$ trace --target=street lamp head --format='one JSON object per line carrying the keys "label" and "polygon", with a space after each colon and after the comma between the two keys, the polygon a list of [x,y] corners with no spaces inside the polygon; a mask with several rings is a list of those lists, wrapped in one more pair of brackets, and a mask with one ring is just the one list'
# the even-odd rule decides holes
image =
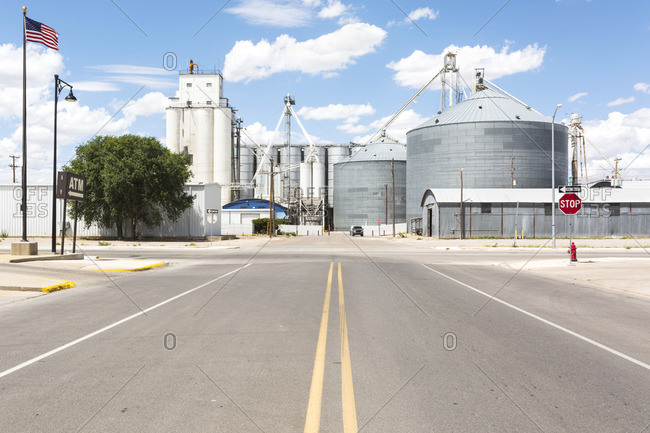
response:
{"label": "street lamp head", "polygon": [[560,108],[564,105],[561,104],[557,104],[556,107],[557,108],[559,109]]}
{"label": "street lamp head", "polygon": [[69,95],[64,99],[67,101],[72,102],[76,102],[77,100],[77,99],[74,95],[72,90],[71,88]]}

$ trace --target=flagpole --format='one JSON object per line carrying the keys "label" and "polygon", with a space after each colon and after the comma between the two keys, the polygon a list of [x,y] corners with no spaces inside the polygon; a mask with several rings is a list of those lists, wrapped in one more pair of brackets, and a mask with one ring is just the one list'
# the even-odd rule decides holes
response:
{"label": "flagpole", "polygon": [[27,130],[26,132],[27,125],[26,121],[27,109],[26,86],[26,12],[27,8],[23,6],[22,8],[23,14],[23,124],[22,147],[23,158],[22,171],[22,212],[23,222],[22,241],[27,243]]}

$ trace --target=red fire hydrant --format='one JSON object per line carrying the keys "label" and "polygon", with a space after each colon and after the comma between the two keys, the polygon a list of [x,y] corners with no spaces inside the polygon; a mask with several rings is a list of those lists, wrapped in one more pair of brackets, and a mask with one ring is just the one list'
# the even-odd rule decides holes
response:
{"label": "red fire hydrant", "polygon": [[568,253],[569,253],[571,258],[571,262],[577,262],[577,248],[574,242],[572,242],[570,248],[567,252]]}

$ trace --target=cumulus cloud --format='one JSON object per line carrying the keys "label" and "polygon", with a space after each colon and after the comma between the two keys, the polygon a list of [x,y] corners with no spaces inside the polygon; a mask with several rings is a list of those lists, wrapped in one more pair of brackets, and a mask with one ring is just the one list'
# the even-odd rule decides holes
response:
{"label": "cumulus cloud", "polygon": [[[624,168],[631,164],[622,174],[625,179],[631,176],[650,176],[650,149],[645,151],[635,160],[638,154],[643,151],[650,142],[650,108],[643,108],[628,114],[625,114],[617,111],[610,113],[606,119],[587,121],[583,123],[586,137],[605,154],[612,164],[615,158],[620,158],[619,167]],[[597,151],[587,144],[587,151],[590,180],[594,180],[596,176],[601,177],[612,174],[610,165],[599,155]]]}
{"label": "cumulus cloud", "polygon": [[634,90],[645,93],[650,93],[650,84],[642,82],[641,82],[634,84]]}
{"label": "cumulus cloud", "polygon": [[[28,82],[27,133],[29,158],[28,165],[28,179],[30,183],[51,182],[53,126],[53,75],[58,73],[65,78],[65,68],[61,55],[57,52],[29,44],[28,49]],[[103,135],[128,133],[138,118],[164,113],[169,100],[160,92],[146,93],[141,97],[130,102],[111,120],[114,112],[102,107],[94,108],[84,105],[82,99],[75,103],[59,103],[58,108],[58,128],[59,162],[64,165],[72,147],[85,141],[98,132]],[[0,66],[0,116],[4,119],[0,133],[0,163],[4,166],[10,164],[9,154],[21,155],[22,139],[22,105],[16,102],[22,99],[22,47],[6,44],[0,46],[0,55],[4,59]],[[96,91],[109,84],[93,82],[70,82],[75,86],[75,90],[87,89]],[[0,183],[12,182],[10,171],[2,170],[0,174]],[[124,105],[125,100],[118,105]]]}
{"label": "cumulus cloud", "polygon": [[339,1],[337,0],[328,0],[327,6],[323,7],[318,13],[318,17],[327,19],[328,18],[335,18],[343,15],[347,11],[348,7]]}
{"label": "cumulus cloud", "polygon": [[635,101],[635,97],[631,97],[625,98],[621,97],[607,103],[607,107],[617,106],[633,102]]}
{"label": "cumulus cloud", "polygon": [[391,27],[397,25],[405,25],[412,24],[416,21],[424,19],[429,20],[434,20],[439,16],[439,12],[428,7],[424,7],[413,10],[408,15],[408,16],[401,20],[391,20],[386,26]]}
{"label": "cumulus cloud", "polygon": [[588,95],[588,92],[580,92],[569,97],[568,100],[570,102],[574,102]]}
{"label": "cumulus cloud", "polygon": [[[395,139],[404,144],[406,143],[406,133],[410,130],[426,121],[428,119],[411,109],[406,109],[391,125],[387,131],[387,135]],[[368,135],[356,135],[352,141],[359,143],[365,143],[381,128],[382,128],[393,115],[388,115],[372,122],[366,125],[354,125],[348,124],[340,125],[337,129],[347,132],[362,134],[368,131]]]}
{"label": "cumulus cloud", "polygon": [[232,82],[244,81],[248,82],[252,80],[265,78],[276,73],[291,71],[305,73],[314,75],[333,72],[344,69],[355,63],[355,59],[364,55],[374,52],[376,48],[386,37],[386,32],[381,28],[365,23],[348,24],[333,32],[319,37],[301,42],[286,34],[278,37],[271,43],[264,39],[256,44],[250,41],[238,41],[225,57],[224,78]]}
{"label": "cumulus cloud", "polygon": [[425,19],[432,20],[436,19],[439,13],[436,11],[428,7],[423,7],[415,10],[408,14],[410,15],[407,17],[414,21],[420,20],[421,19]]}
{"label": "cumulus cloud", "polygon": [[[22,112],[22,73],[22,47],[11,44],[0,44],[0,51],[0,93],[0,119],[7,119],[14,116],[20,116]],[[53,85],[53,75],[58,74],[63,77],[65,73],[63,58],[59,52],[34,44],[27,44],[27,102],[31,104],[41,99]]]}
{"label": "cumulus cloud", "polygon": [[[539,47],[536,43],[519,50],[511,51],[509,44],[498,50],[486,45],[466,46],[460,47],[451,45],[443,49],[440,54],[428,54],[420,50],[416,50],[410,55],[397,61],[390,62],[387,67],[395,71],[393,79],[398,85],[414,88],[420,88],[430,80],[443,66],[446,53],[450,52],[457,53],[457,64],[462,74],[469,78],[475,68],[485,68],[486,78],[490,80],[536,69],[542,65],[547,47]],[[440,88],[440,81],[431,84],[433,88]]]}

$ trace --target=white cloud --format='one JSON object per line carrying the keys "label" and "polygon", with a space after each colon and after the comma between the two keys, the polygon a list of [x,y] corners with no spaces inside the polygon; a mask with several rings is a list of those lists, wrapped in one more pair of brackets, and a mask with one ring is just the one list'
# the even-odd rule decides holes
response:
{"label": "white cloud", "polygon": [[622,97],[612,101],[608,102],[607,105],[609,107],[622,105],[628,103],[634,102],[635,101],[635,97],[631,96],[633,97],[624,98]]}
{"label": "white cloud", "polygon": [[573,102],[577,101],[579,99],[588,95],[588,92],[580,92],[569,97],[568,100],[568,101]]}
{"label": "white cloud", "polygon": [[[242,138],[243,143],[251,145],[259,145],[264,147],[272,140],[273,136],[273,130],[269,130],[259,122],[256,122],[252,124],[247,126],[243,129]],[[276,139],[277,142],[277,136]]]}
{"label": "white cloud", "polygon": [[[387,131],[387,135],[395,139],[404,144],[406,143],[406,132],[423,123],[428,119],[422,116],[411,109],[406,109],[391,125]],[[342,125],[337,129],[351,132],[356,130],[362,133],[371,131],[369,134],[362,136],[355,136],[352,141],[359,143],[365,143],[381,128],[382,128],[393,115],[388,115],[372,122],[365,126],[365,132],[362,126],[358,125]]]}
{"label": "white cloud", "polygon": [[409,13],[409,18],[414,21],[415,21],[425,18],[423,19],[433,20],[437,18],[439,13],[436,11],[428,7],[422,7],[424,8],[419,8]]}
{"label": "white cloud", "polygon": [[634,84],[634,90],[646,93],[650,93],[650,84],[642,82],[641,82]]}
{"label": "white cloud", "polygon": [[112,74],[142,75],[163,75],[172,76],[176,75],[176,72],[160,68],[142,66],[119,64],[110,64],[108,65],[100,65],[88,66],[87,69],[97,70],[105,73]]}
{"label": "white cloud", "polygon": [[431,20],[435,20],[438,16],[439,12],[428,7],[423,7],[414,10],[407,15],[409,16],[399,21],[395,20],[388,22],[387,26],[390,27],[397,25],[405,25],[412,24],[416,21],[423,19]]}
{"label": "white cloud", "polygon": [[330,18],[334,18],[338,17],[342,15],[347,11],[348,7],[339,1],[337,0],[328,0],[327,6],[323,7],[318,13],[318,17],[327,19]]}
{"label": "white cloud", "polygon": [[95,92],[102,92],[115,91],[120,90],[119,86],[113,83],[98,81],[78,81],[69,83],[74,87],[74,91]]}
{"label": "white cloud", "polygon": [[366,23],[355,23],[346,25],[331,33],[301,42],[288,35],[280,35],[274,42],[270,43],[264,39],[254,45],[251,41],[238,41],[226,56],[224,70],[224,78],[232,82],[247,81],[265,78],[276,73],[291,71],[300,72],[314,75],[322,73],[329,73],[347,68],[347,66],[355,63],[354,59],[375,51],[376,47],[385,39],[386,33],[383,29]]}
{"label": "white cloud", "polygon": [[[112,87],[119,88],[119,86],[109,83],[113,82],[133,84],[141,86],[144,85],[150,88],[156,89],[165,88],[173,88],[179,86],[176,78],[177,72],[158,68],[134,65],[116,64],[110,65],[98,65],[86,67],[88,69],[95,70],[108,74],[104,77],[106,89]],[[89,83],[90,89],[102,88],[95,82],[84,82]],[[105,91],[103,90],[89,90],[92,91]]]}
{"label": "white cloud", "polygon": [[[23,86],[22,77],[23,72],[22,63],[22,48],[11,44],[0,44],[0,51],[0,101],[0,119],[5,119],[15,116],[21,116],[22,110],[22,90]],[[29,105],[42,98],[53,86],[54,74],[64,75],[65,69],[63,63],[63,58],[59,52],[34,44],[27,44],[27,100]]]}
{"label": "white cloud", "polygon": [[306,106],[301,108],[296,114],[305,119],[324,120],[357,119],[361,116],[371,115],[375,114],[375,110],[369,103],[364,105],[352,104],[331,104],[321,107],[312,107]]}
{"label": "white cloud", "polygon": [[295,1],[263,0],[242,0],[238,6],[226,9],[225,12],[238,16],[247,22],[254,25],[263,25],[277,27],[300,27],[308,25],[311,19],[312,13],[310,8],[318,6],[321,2],[310,0],[299,2]]}
{"label": "white cloud", "polygon": [[[58,73],[64,77],[65,68],[61,55],[57,52],[29,44],[28,49],[28,105],[27,109],[28,179],[30,183],[50,183],[52,174],[53,108],[53,74]],[[145,94],[141,97],[132,101],[109,122],[114,113],[102,107],[92,108],[83,104],[83,98],[74,104],[61,102],[58,106],[58,132],[57,136],[59,148],[58,162],[62,165],[66,163],[72,147],[86,141],[101,129],[100,134],[105,135],[113,134],[117,135],[127,133],[138,119],[145,116],[164,114],[169,99],[159,92]],[[22,49],[9,44],[0,45],[0,54],[3,60],[0,64],[0,114],[3,118],[3,127],[0,131],[0,163],[4,166],[10,164],[9,154],[22,155],[22,104],[17,102],[22,100]],[[111,83],[95,82],[70,82],[78,90],[97,90],[105,86],[110,87]],[[10,170],[0,170],[0,183],[8,183],[12,181]]]}
{"label": "white cloud", "polygon": [[[585,121],[583,125],[587,139],[600,149],[613,164],[614,158],[620,158],[619,167],[625,169],[632,161],[650,142],[650,108],[643,108],[628,114],[613,112],[608,115],[607,119],[601,120]],[[603,159],[594,148],[587,144],[587,152],[590,180],[612,174],[610,165]],[[648,149],[622,174],[624,178],[635,175],[648,177],[650,173],[650,149]],[[605,172],[601,167],[607,168]]]}
{"label": "white cloud", "polygon": [[[511,51],[508,44],[499,51],[486,45],[466,46],[460,47],[453,45],[444,48],[440,54],[427,54],[420,50],[414,51],[410,56],[389,63],[387,67],[395,71],[394,80],[398,85],[415,88],[420,88],[430,80],[443,66],[446,53],[450,52],[457,53],[457,64],[462,74],[469,79],[475,68],[485,68],[486,79],[491,80],[506,76],[539,68],[543,63],[546,47],[539,47],[536,43],[519,50]],[[438,81],[432,84],[433,88],[441,88]]]}

